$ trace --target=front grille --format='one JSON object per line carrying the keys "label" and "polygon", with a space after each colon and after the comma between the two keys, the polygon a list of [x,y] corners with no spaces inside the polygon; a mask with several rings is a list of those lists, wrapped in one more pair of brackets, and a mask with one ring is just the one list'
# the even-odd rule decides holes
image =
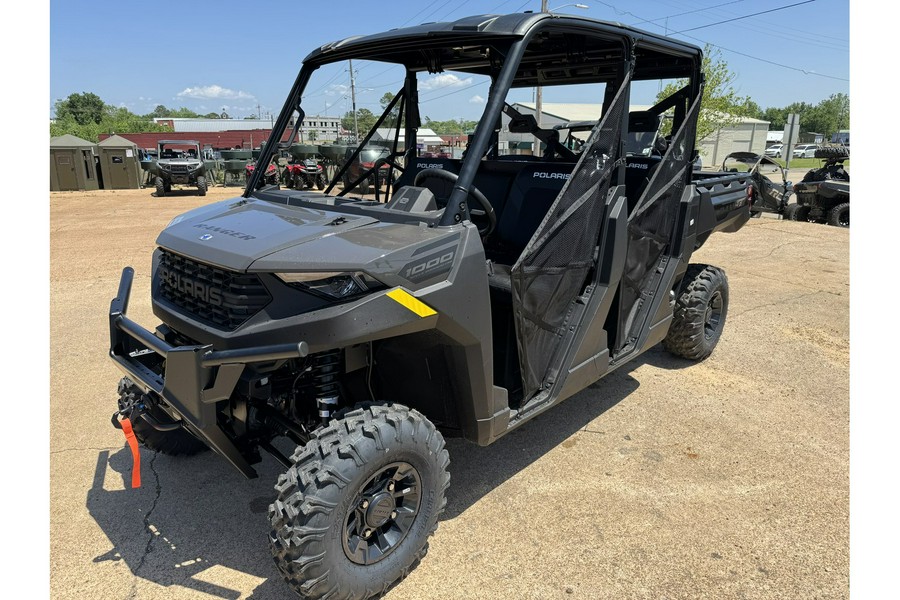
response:
{"label": "front grille", "polygon": [[189,166],[182,164],[169,164],[169,170],[174,173],[187,173],[189,170]]}
{"label": "front grille", "polygon": [[271,297],[257,275],[237,273],[195,261],[163,250],[156,273],[159,293],[162,298],[182,309],[195,319],[228,330],[234,330],[262,309],[271,301]]}

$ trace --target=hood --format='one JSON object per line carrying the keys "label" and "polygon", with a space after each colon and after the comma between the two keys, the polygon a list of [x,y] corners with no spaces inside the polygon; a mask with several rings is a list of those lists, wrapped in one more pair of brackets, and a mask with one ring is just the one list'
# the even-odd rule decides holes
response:
{"label": "hood", "polygon": [[161,165],[198,165],[202,164],[202,160],[194,158],[172,158],[168,159],[158,159],[156,162]]}
{"label": "hood", "polygon": [[239,199],[227,200],[194,210],[175,219],[157,238],[157,244],[170,251],[231,270],[244,271],[256,260],[276,252],[314,240],[327,238],[379,222],[374,217],[350,215],[302,207],[292,207],[260,201]]}

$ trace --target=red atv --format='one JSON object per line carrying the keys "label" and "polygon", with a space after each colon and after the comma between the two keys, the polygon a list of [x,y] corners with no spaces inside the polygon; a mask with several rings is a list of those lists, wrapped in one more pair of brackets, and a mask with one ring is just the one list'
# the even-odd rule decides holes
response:
{"label": "red atv", "polygon": [[303,159],[297,162],[286,165],[283,175],[283,183],[285,187],[297,189],[311,188],[315,185],[318,190],[324,190],[328,182],[324,166],[315,158]]}
{"label": "red atv", "polygon": [[[278,182],[278,175],[277,168],[274,162],[269,164],[266,170],[264,178],[264,183],[267,185],[276,185]],[[248,162],[245,168],[245,176],[247,181],[249,181],[256,167],[256,163]]]}

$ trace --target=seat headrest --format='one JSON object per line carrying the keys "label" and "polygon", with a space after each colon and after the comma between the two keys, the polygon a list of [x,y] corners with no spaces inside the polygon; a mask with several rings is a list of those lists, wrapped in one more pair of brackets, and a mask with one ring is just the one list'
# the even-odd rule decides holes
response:
{"label": "seat headrest", "polygon": [[628,132],[655,132],[659,129],[660,121],[660,116],[648,111],[634,111],[629,113],[629,119]]}

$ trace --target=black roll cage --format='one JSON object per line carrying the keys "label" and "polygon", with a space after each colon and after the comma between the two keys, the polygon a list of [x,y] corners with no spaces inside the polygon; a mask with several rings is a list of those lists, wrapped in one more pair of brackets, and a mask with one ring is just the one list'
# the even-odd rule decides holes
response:
{"label": "black roll cage", "polygon": [[[589,33],[621,44],[623,60],[619,63],[614,79],[607,80],[603,108],[604,114],[623,81],[636,72],[636,49],[661,52],[665,56],[678,56],[691,60],[691,74],[687,85],[655,109],[674,107],[673,131],[679,127],[691,100],[702,92],[703,80],[700,68],[702,54],[698,48],[674,42],[646,32],[600,21],[548,14],[530,16],[523,34],[518,31],[502,35],[458,35],[459,40],[440,31],[425,38],[433,46],[437,40],[445,43],[476,42],[493,50],[487,58],[491,83],[485,110],[464,157],[458,177],[438,225],[447,227],[470,219],[467,200],[481,159],[496,142],[500,120],[508,91],[514,86],[517,73],[529,43],[537,36],[545,32],[582,34]],[[438,62],[430,63],[424,68],[411,69],[405,62],[386,60],[397,55],[387,52],[398,45],[389,38],[366,43],[362,41],[329,52],[327,46],[311,54],[305,60],[274,126],[269,140],[262,148],[258,164],[268,164],[276,148],[285,145],[281,141],[292,114],[296,110],[299,116],[289,138],[288,145],[296,134],[304,115],[299,101],[312,75],[320,66],[352,58],[378,59],[406,66],[406,76],[402,90],[393,99],[339,173],[344,172],[369,141],[377,129],[399,102],[407,142],[405,151],[406,165],[414,158],[416,147],[408,141],[415,139],[420,123],[418,104],[417,73],[421,71],[439,72],[444,69]],[[246,199],[262,186],[264,169],[255,169],[243,194]],[[390,159],[396,158],[399,126],[396,126]],[[651,78],[656,72],[652,66],[640,69],[641,78]],[[350,187],[362,181],[369,174],[365,171]],[[330,193],[338,179],[336,175],[326,191]],[[623,183],[624,170],[619,168],[618,182]],[[627,131],[627,111],[621,129]],[[502,63],[497,71],[497,54],[501,55]],[[407,37],[403,42],[404,48],[411,42]],[[540,74],[536,72],[535,79],[540,82]]]}

